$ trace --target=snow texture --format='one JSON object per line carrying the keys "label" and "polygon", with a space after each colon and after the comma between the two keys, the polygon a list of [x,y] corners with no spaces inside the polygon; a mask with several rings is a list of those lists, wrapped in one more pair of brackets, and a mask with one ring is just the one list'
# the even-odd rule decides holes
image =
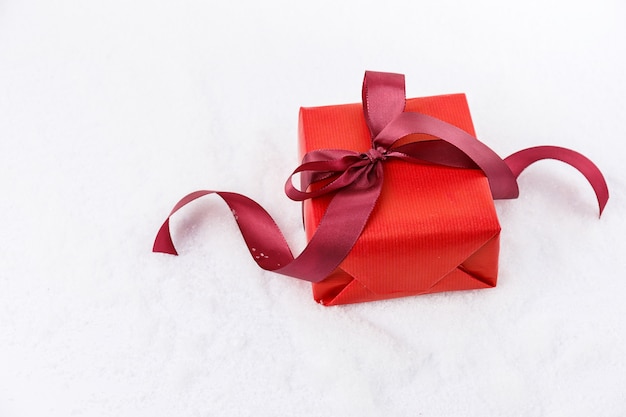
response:
{"label": "snow texture", "polygon": [[[622,416],[626,414],[626,242],[626,180],[623,163],[626,153],[626,25],[626,5],[622,0],[505,2],[492,0],[395,1],[151,1],[5,0],[0,2],[0,212],[3,222],[0,244],[0,417],[131,416]],[[494,289],[440,294],[329,308],[314,303],[307,283],[260,271],[249,256],[227,207],[215,197],[202,198],[172,219],[173,232],[181,257],[151,253],[154,235],[176,200],[197,188],[237,191],[256,199],[276,218],[296,253],[305,245],[299,205],[282,194],[283,182],[297,164],[297,117],[299,107],[358,102],[364,69],[406,73],[409,97],[466,92],[479,138],[503,156],[532,145],[549,144],[574,148],[599,164],[609,183],[612,198],[600,220],[591,188],[577,171],[557,162],[542,162],[528,169],[520,178],[521,198],[496,204],[503,229],[499,285]]]}

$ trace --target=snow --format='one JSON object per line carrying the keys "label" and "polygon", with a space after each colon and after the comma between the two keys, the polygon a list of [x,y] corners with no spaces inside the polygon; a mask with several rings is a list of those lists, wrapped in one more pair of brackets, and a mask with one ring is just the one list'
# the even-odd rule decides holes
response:
{"label": "snow", "polygon": [[[626,182],[622,165],[626,147],[626,82],[625,3],[616,0],[500,2],[492,0],[301,2],[270,0],[263,2],[148,1],[6,0],[0,3],[0,212],[3,222],[0,244],[0,416],[479,416],[623,416],[626,412],[625,241]],[[406,73],[409,97],[466,92],[479,137],[503,157],[521,148],[542,144],[565,146],[583,152],[602,168],[612,197],[600,220],[592,190],[578,172],[558,162],[541,162],[521,175],[519,200],[496,202],[503,230],[499,284],[495,289],[440,294],[329,308],[314,303],[307,283],[260,271],[247,252],[226,205],[209,196],[178,213],[171,222],[180,257],[150,253],[154,235],[174,203],[188,192],[203,188],[241,192],[260,202],[276,219],[296,252],[304,247],[299,205],[284,197],[282,184],[295,167],[298,107],[357,102],[365,69]]]}

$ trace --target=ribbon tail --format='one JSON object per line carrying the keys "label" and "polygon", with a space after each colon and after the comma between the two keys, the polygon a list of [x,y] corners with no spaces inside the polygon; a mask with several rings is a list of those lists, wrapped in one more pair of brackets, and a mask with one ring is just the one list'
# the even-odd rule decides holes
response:
{"label": "ribbon tail", "polygon": [[153,246],[153,252],[164,253],[174,255],[179,255],[173,243],[171,236],[169,224],[169,216],[163,224],[159,230],[155,239]]}
{"label": "ribbon tail", "polygon": [[[382,179],[367,189],[361,189],[345,188],[334,196],[310,241],[303,251],[294,261],[283,268],[274,272],[316,283],[325,279],[337,268],[350,252],[364,229],[375,206],[382,189]],[[382,167],[378,164],[378,175],[382,175]]]}
{"label": "ribbon tail", "polygon": [[[196,199],[209,194],[218,194],[230,208],[237,223],[253,260],[263,269],[269,271],[312,282],[322,281],[335,270],[351,250],[364,228],[375,205],[382,188],[382,181],[378,181],[375,185],[365,190],[356,190],[346,189],[334,197],[310,242],[298,257],[294,258],[282,233],[272,218],[259,204],[245,196],[236,193],[204,190],[189,194],[179,201],[161,227],[154,242],[153,251],[177,255],[170,233],[169,220],[174,213]],[[378,167],[379,175],[382,175],[382,168]]]}
{"label": "ribbon tail", "polygon": [[519,192],[516,180],[510,169],[494,151],[468,133],[457,127],[425,114],[410,112],[404,112],[398,116],[383,129],[374,140],[374,144],[386,147],[391,147],[395,141],[411,134],[426,134],[440,139],[459,149],[484,172],[487,177],[494,199],[510,199],[518,197]]}
{"label": "ribbon tail", "polygon": [[213,193],[213,191],[206,191],[197,191],[189,194],[182,198],[174,207],[165,221],[162,225],[157,234],[153,247],[153,252],[159,252],[174,255],[179,255],[173,243],[171,236],[169,221],[171,216],[183,207],[196,199],[208,194]]}
{"label": "ribbon tail", "polygon": [[252,200],[240,194],[228,192],[205,190],[201,190],[189,194],[179,201],[161,227],[155,239],[153,251],[177,255],[171,236],[169,222],[172,215],[191,202],[203,196],[210,194],[216,194],[224,200],[231,210],[253,259],[263,269],[273,271],[293,261],[293,256],[285,239],[279,228],[271,217],[262,207]]}
{"label": "ribbon tail", "polygon": [[583,174],[592,187],[596,195],[599,207],[599,214],[601,216],[608,201],[609,195],[608,187],[604,177],[599,169],[593,162],[583,155],[575,151],[565,148],[553,146],[539,146],[521,150],[511,155],[504,159],[516,178],[530,165],[538,161],[546,159],[554,159],[566,163],[575,168]]}

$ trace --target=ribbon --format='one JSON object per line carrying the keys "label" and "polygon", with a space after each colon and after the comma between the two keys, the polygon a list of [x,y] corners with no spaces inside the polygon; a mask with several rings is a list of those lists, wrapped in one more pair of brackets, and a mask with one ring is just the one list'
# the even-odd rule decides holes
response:
{"label": "ribbon", "polygon": [[601,216],[608,201],[609,193],[607,184],[599,168],[590,160],[583,155],[575,151],[566,148],[553,146],[539,146],[521,150],[505,158],[504,161],[511,170],[516,178],[530,165],[538,161],[546,159],[551,159],[561,161],[574,167],[583,174],[591,185],[596,195],[599,207],[599,216]]}
{"label": "ribbon", "polygon": [[[315,150],[306,154],[300,166],[295,169],[285,184],[285,192],[289,198],[299,201],[327,194],[334,196],[309,243],[298,257],[294,257],[283,235],[273,219],[258,203],[243,195],[231,192],[204,190],[190,193],[177,203],[161,227],[154,242],[153,251],[177,255],[170,233],[169,220],[178,210],[200,197],[215,193],[224,200],[231,210],[253,259],[262,269],[312,282],[321,282],[336,269],[349,253],[361,234],[376,204],[384,182],[384,162],[391,159],[398,159],[411,163],[428,163],[468,169],[480,169],[486,174],[494,200],[518,198],[517,178],[527,166],[542,159],[556,159],[575,167],[585,176],[594,189],[601,214],[608,200],[608,188],[600,170],[586,157],[569,149],[547,146],[524,149],[502,160],[494,151],[461,129],[432,117],[412,112],[405,112],[404,75],[368,71],[365,75],[362,92],[364,116],[372,138],[372,148],[364,153],[347,150]],[[394,146],[399,140],[411,134],[427,134],[435,139]],[[300,173],[301,189],[295,187],[291,179]]]}

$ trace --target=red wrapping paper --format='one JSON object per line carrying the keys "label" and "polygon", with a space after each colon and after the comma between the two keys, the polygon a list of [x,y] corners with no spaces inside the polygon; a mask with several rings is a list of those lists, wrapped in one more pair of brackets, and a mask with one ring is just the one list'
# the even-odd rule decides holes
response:
{"label": "red wrapping paper", "polygon": [[[350,253],[333,273],[321,282],[313,284],[313,293],[315,300],[325,305],[337,305],[446,291],[495,287],[497,278],[500,227],[498,222],[488,181],[482,171],[475,169],[451,168],[438,165],[409,163],[398,160],[391,160],[384,164],[385,181],[380,198],[362,234]],[[349,149],[366,152],[371,146],[371,138],[365,121],[361,104],[301,108],[299,124],[300,155],[316,149]],[[463,94],[407,99],[406,110],[432,116],[458,127],[475,137],[467,102]],[[310,241],[333,195],[328,195],[304,201],[304,218],[307,237]],[[402,140],[406,142],[431,138],[414,136]]]}

